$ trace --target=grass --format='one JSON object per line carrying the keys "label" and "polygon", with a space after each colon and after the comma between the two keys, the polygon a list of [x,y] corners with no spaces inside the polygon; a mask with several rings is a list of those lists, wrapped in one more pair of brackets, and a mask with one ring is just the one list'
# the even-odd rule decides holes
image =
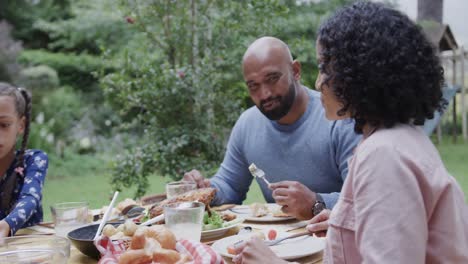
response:
{"label": "grass", "polygon": [[[105,157],[86,155],[78,155],[70,154],[63,159],[54,156],[50,156],[50,165],[44,188],[43,194],[44,221],[48,221],[51,219],[50,212],[50,205],[59,202],[87,201],[91,208],[99,208],[108,204],[113,195],[113,191],[110,184],[111,172],[109,169],[109,162]],[[449,138],[440,143],[437,147],[448,170],[457,180],[466,194],[468,194],[468,144],[459,142],[458,144],[452,144]],[[164,192],[165,183],[172,179],[154,176],[149,179],[150,183],[150,188],[147,193],[150,194]],[[263,197],[258,184],[254,181],[244,203],[248,204],[254,202],[264,201]],[[133,196],[135,189],[128,189],[120,193],[119,200]]]}

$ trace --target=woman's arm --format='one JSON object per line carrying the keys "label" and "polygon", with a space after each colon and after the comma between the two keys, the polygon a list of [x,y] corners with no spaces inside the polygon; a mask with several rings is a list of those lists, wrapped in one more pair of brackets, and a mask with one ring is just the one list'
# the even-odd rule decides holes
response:
{"label": "woman's arm", "polygon": [[358,160],[356,164],[356,173],[353,177],[353,193],[355,220],[355,239],[364,263],[425,263],[426,246],[428,234],[427,220],[424,201],[420,187],[420,181],[424,179],[424,175],[420,175],[414,161],[404,155],[389,144],[358,155]]}

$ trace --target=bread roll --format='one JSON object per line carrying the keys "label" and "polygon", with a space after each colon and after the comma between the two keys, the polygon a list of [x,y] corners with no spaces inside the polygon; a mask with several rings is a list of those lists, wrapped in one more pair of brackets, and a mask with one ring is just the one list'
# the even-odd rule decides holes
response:
{"label": "bread roll", "polygon": [[146,239],[145,232],[146,228],[143,228],[141,227],[137,229],[132,238],[131,244],[130,245],[130,249],[142,249],[145,247]]}
{"label": "bread roll", "polygon": [[160,243],[156,240],[152,238],[146,238],[145,245],[145,250],[152,255],[154,252],[162,248]]}
{"label": "bread roll", "polygon": [[178,262],[181,258],[181,256],[177,251],[168,249],[160,248],[162,249],[157,250],[153,252],[153,261],[158,263],[165,264],[174,264]]}
{"label": "bread roll", "polygon": [[102,234],[105,236],[110,237],[117,233],[118,232],[116,228],[111,224],[106,224],[108,225],[105,225],[102,231]]}
{"label": "bread roll", "polygon": [[128,250],[121,255],[119,259],[119,264],[147,264],[152,263],[152,255],[147,252],[143,249],[139,249],[135,250]]}
{"label": "bread roll", "polygon": [[132,220],[127,219],[124,224],[123,233],[127,236],[133,236],[138,227]]}
{"label": "bread roll", "polygon": [[175,250],[176,243],[176,239],[174,234],[167,228],[161,225],[155,225],[148,228],[145,233],[147,237],[150,237],[155,239],[160,243],[163,248],[168,249]]}

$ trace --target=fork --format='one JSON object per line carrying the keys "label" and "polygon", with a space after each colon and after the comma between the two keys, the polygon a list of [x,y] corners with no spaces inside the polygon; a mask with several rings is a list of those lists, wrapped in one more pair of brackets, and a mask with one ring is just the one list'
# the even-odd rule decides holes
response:
{"label": "fork", "polygon": [[264,241],[264,243],[268,246],[272,246],[277,244],[285,240],[302,236],[309,235],[310,235],[310,232],[306,231],[302,232],[293,234],[292,235],[277,239],[268,241]]}
{"label": "fork", "polygon": [[260,178],[268,185],[270,185],[270,182],[265,178],[265,174],[264,171],[256,167],[257,166],[253,163],[249,166],[249,170],[253,176]]}

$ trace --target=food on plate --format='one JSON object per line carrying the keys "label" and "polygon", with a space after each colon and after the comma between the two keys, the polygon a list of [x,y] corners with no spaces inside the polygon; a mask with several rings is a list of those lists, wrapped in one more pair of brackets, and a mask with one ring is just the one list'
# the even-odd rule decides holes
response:
{"label": "food on plate", "polygon": [[193,190],[175,197],[168,199],[164,200],[161,202],[153,206],[149,211],[150,218],[153,218],[163,213],[163,209],[164,205],[172,204],[174,203],[183,202],[196,201],[204,203],[207,208],[215,196],[216,189],[212,188],[201,188],[199,189]]}
{"label": "food on plate", "polygon": [[132,264],[155,263],[167,264],[184,263],[192,261],[192,257],[186,254],[177,252],[175,249],[175,236],[170,230],[163,226],[152,226],[150,227],[138,227],[133,236],[129,249],[122,254],[119,259],[119,264]]}
{"label": "food on plate", "polygon": [[237,218],[237,215],[233,213],[226,212],[222,212],[221,214],[221,218],[226,222],[232,221],[233,220]]}
{"label": "food on plate", "polygon": [[251,174],[255,175],[255,173],[257,170],[257,168],[255,164],[253,162],[248,168],[251,173]]}
{"label": "food on plate", "polygon": [[131,208],[138,205],[137,202],[132,199],[128,198],[125,199],[125,200],[118,203],[116,207],[117,210],[122,214],[124,214]]}
{"label": "food on plate", "polygon": [[203,228],[202,226],[203,231],[211,230],[232,226],[236,224],[240,223],[244,220],[240,218],[239,218],[234,214],[233,214],[226,212],[218,212],[210,210],[211,211],[205,211],[203,219]]}
{"label": "food on plate", "polygon": [[236,255],[236,250],[235,245],[231,245],[227,247],[227,250],[228,254],[235,255]]}
{"label": "food on plate", "polygon": [[274,218],[275,217],[288,217],[290,216],[282,211],[282,207],[278,205],[277,206],[276,204],[271,207],[273,208],[270,208],[270,211]]}
{"label": "food on plate", "polygon": [[254,203],[250,205],[251,210],[254,217],[261,217],[266,215],[270,212],[269,211],[267,204],[261,203]]}
{"label": "food on plate", "polygon": [[277,231],[273,229],[270,229],[268,232],[267,236],[269,240],[275,240],[277,236]]}
{"label": "food on plate", "polygon": [[250,205],[251,213],[252,217],[261,217],[269,215],[269,214],[274,217],[289,217],[289,215],[288,215],[281,210],[281,206],[280,206],[276,204],[255,203],[254,203]]}

